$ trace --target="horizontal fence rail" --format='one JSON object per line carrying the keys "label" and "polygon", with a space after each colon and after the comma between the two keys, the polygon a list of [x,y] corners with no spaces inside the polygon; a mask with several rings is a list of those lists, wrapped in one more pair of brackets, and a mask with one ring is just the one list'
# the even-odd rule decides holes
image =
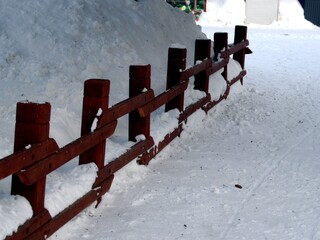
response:
{"label": "horizontal fence rail", "polygon": [[[151,65],[135,66],[130,66],[129,77],[129,98],[109,108],[109,101],[110,81],[101,79],[90,79],[85,81],[84,88],[81,133],[81,137],[61,148],[57,144],[54,139],[49,138],[49,127],[51,107],[49,103],[37,104],[38,103],[21,102],[17,103],[16,123],[14,145],[14,153],[0,160],[0,180],[12,176],[11,194],[24,196],[31,204],[33,211],[33,216],[22,225],[13,233],[4,239],[46,239],[74,217],[94,202],[98,205],[103,195],[110,189],[115,173],[133,160],[146,165],[164,148],[183,131],[183,123],[195,112],[200,109],[207,112],[217,104],[227,98],[231,86],[239,80],[243,85],[243,77],[247,74],[244,68],[245,54],[252,52],[248,49],[247,30],[246,26],[236,26],[234,44],[228,44],[228,33],[214,33],[214,55],[211,59],[211,40],[196,40],[194,66],[186,69],[187,50],[183,48],[168,48],[167,90],[156,96],[151,86]],[[78,156],[79,156],[79,164],[95,163],[98,169],[96,179],[90,191],[53,218],[44,206],[45,196],[46,176]],[[118,118],[129,114],[128,140],[136,143],[120,156],[105,164],[105,151],[106,140],[113,135],[116,129]],[[179,110],[178,124],[174,130],[170,132],[159,142],[155,142],[150,133],[150,114],[162,106],[168,111],[175,109]],[[226,90],[218,100],[212,100],[209,90],[210,81],[209,76],[223,68],[222,75],[226,82]],[[184,107],[184,94],[189,85],[190,77],[194,77],[194,89],[204,92],[205,96],[188,106]],[[231,55],[241,65],[242,71],[233,79],[227,80],[228,65]],[[144,135],[145,139],[139,141],[135,140],[137,135]],[[102,114],[98,116],[96,115],[101,108]],[[96,126],[92,125],[97,118]]]}

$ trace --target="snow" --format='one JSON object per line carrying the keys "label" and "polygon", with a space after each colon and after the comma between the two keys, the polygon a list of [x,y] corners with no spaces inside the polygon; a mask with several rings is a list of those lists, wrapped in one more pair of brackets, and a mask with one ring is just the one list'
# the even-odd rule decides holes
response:
{"label": "snow", "polygon": [[[52,217],[56,216],[57,214],[90,191],[94,182],[96,178],[96,173],[98,169],[95,164],[91,163],[77,167],[65,172],[65,174],[61,176],[61,174],[54,172],[49,175],[47,181],[52,184],[48,184],[46,187],[46,192],[45,207],[50,210],[50,213]],[[69,190],[72,189],[72,194],[66,194],[71,191]],[[80,186],[75,188],[78,184],[82,184]]]}
{"label": "snow", "polygon": [[213,82],[217,83],[215,85],[211,84],[209,84],[209,93],[211,94],[212,100],[219,100],[220,98],[226,90],[227,88],[227,83],[226,81],[221,74],[222,74],[223,70],[222,68],[221,70],[220,70],[213,74],[209,77],[209,83]]}
{"label": "snow", "polygon": [[32,209],[29,203],[24,197],[18,196],[3,196],[2,191],[1,189],[0,191],[0,215],[2,220],[2,224],[0,226],[0,235],[2,239],[7,235],[11,234],[12,232],[13,231],[17,229],[19,225],[24,223],[26,219],[30,218],[32,215]]}
{"label": "snow", "polygon": [[203,26],[231,26],[244,24],[245,20],[245,1],[225,0],[207,0],[207,12],[201,14],[199,20],[199,24]]}
{"label": "snow", "polygon": [[[1,83],[0,120],[0,158],[12,153],[16,102],[21,101],[50,102],[52,107],[50,137],[54,138],[61,147],[79,137],[82,107],[83,83],[88,78],[106,78],[111,79],[110,106],[128,98],[129,65],[152,64],[152,86],[157,94],[165,90],[165,81],[167,50],[169,46],[183,46],[190,49],[188,65],[192,65],[194,43],[193,38],[206,38],[195,23],[192,15],[184,14],[161,1],[141,1],[123,0],[108,2],[100,0],[87,2],[81,1],[66,2],[61,0],[55,1],[48,0],[37,3],[25,3],[22,7],[19,1],[1,1],[0,18],[2,27],[0,33],[0,79]],[[53,217],[75,200],[90,190],[96,176],[96,170],[91,166],[77,166],[78,159],[74,159],[64,167],[48,175],[46,188],[47,192],[45,205]],[[9,207],[17,202],[10,195],[10,177],[0,181],[0,199],[4,199],[0,217],[10,222],[0,233],[0,239],[15,230],[23,222],[32,216],[28,203],[24,201],[25,213],[18,218],[13,214],[7,214]],[[110,161],[124,152],[133,144],[126,140],[127,118],[123,117],[118,124],[117,134],[108,142],[106,162]],[[167,134],[168,127],[154,130],[156,140]],[[170,113],[171,118],[169,128],[177,121],[176,114]],[[155,115],[153,122],[168,115]],[[181,21],[190,26],[184,28]],[[95,121],[92,130],[97,126]]]}
{"label": "snow", "polygon": [[[280,0],[280,20],[268,26],[249,25],[248,37],[253,54],[246,57],[246,75],[243,87],[238,83],[234,85],[227,100],[222,102],[207,114],[199,110],[189,118],[180,137],[161,153],[147,166],[139,166],[133,161],[116,174],[112,187],[97,209],[90,207],[52,236],[52,239],[245,239],[320,239],[319,174],[320,167],[318,143],[320,139],[319,93],[320,89],[317,52],[320,46],[320,29],[305,20],[298,2],[293,0]],[[192,15],[183,13],[159,0],[77,1],[56,1],[26,2],[22,5],[18,0],[1,1],[0,60],[0,158],[12,153],[16,102],[23,100],[52,103],[50,135],[62,146],[80,136],[81,107],[84,81],[89,78],[106,78],[111,80],[110,106],[128,97],[128,65],[150,63],[152,67],[152,87],[157,94],[165,90],[167,48],[171,46],[188,48],[188,66],[193,64],[194,38],[204,38]],[[49,175],[47,179],[46,206],[53,216],[89,190],[96,176],[96,168],[93,164],[78,166],[75,158],[65,166]],[[236,0],[209,0],[208,11],[199,22],[208,39],[216,32],[227,31],[232,43],[234,24],[243,24],[243,2]],[[0,239],[16,230],[19,225],[32,216],[30,204],[21,196],[10,196],[10,178],[0,180]],[[174,110],[167,113],[160,109],[152,114],[151,134],[157,142],[177,124],[178,111]],[[107,141],[106,163],[127,150],[133,143],[127,141],[126,117],[120,119],[115,136]],[[220,71],[210,77],[210,93],[215,100],[225,91],[226,83]],[[192,90],[193,78],[186,93],[185,106],[204,96],[201,92]],[[228,72],[229,81],[241,70],[239,64],[230,60]]]}
{"label": "snow", "polygon": [[279,3],[279,17],[278,15],[279,20],[278,22],[274,22],[273,25],[278,26],[289,28],[293,28],[291,27],[298,28],[310,28],[314,27],[314,25],[304,19],[304,13],[303,9],[298,1],[294,0],[281,0]]}
{"label": "snow", "polygon": [[[246,24],[245,7],[245,1],[239,0],[208,0],[207,5],[208,11],[200,16],[199,20],[199,24],[203,26],[207,26],[226,27],[224,26],[232,27],[235,25],[242,25]],[[279,5],[278,20],[269,25],[248,24],[249,28],[251,27],[260,28],[285,28],[296,29],[317,28],[313,24],[304,19],[304,12],[298,0],[279,0]]]}
{"label": "snow", "polygon": [[150,133],[154,140],[155,144],[157,144],[162,140],[164,139],[165,135],[171,132],[178,126],[178,122],[179,112],[176,108],[172,110],[167,112],[165,112],[158,114],[151,114],[156,116],[152,116],[150,126],[151,126]]}

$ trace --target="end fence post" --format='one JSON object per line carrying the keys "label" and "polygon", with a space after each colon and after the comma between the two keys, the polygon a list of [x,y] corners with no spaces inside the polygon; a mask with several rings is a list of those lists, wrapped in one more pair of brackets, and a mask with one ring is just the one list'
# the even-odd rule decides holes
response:
{"label": "end fence post", "polygon": [[[181,71],[186,69],[186,63],[187,49],[185,48],[169,48],[168,51],[167,75],[167,79],[166,88],[167,90],[179,84],[180,84],[181,78],[180,80]],[[177,108],[180,112],[183,111],[184,107],[184,93],[181,94],[170,101],[165,105],[165,110],[166,112],[173,109]]]}
{"label": "end fence post", "polygon": [[[219,55],[223,50],[227,50],[228,48],[228,33],[224,32],[219,32],[214,34],[214,60],[217,61],[219,57]],[[226,81],[228,81],[227,76],[227,66],[224,67],[224,71],[222,74]]]}
{"label": "end fence post", "polygon": [[[95,79],[90,79],[85,81],[84,86],[84,90],[83,105],[82,114],[81,137],[91,132],[92,125],[97,114],[100,108],[103,111],[108,109],[109,100],[110,82],[109,80]],[[79,164],[85,164],[89,163],[94,162],[100,170],[104,165],[106,140],[102,141],[102,142],[90,149],[86,152],[80,155],[79,160]]]}
{"label": "end fence post", "polygon": [[[211,40],[209,39],[197,39],[195,43],[195,56],[194,63],[195,63],[199,60],[204,61],[202,60],[208,59],[210,58],[211,52]],[[195,76],[195,80],[194,84],[195,86],[194,88],[201,91],[208,93],[209,85],[209,76],[207,76],[206,71],[204,71],[197,74]]]}
{"label": "end fence post", "polygon": [[[150,91],[151,85],[151,64],[147,65],[134,65],[130,66],[129,71],[129,98],[131,98],[140,95],[145,89]],[[129,130],[128,137],[129,141],[136,142],[136,136],[143,134],[147,139],[150,135],[150,115],[144,117],[140,117],[138,111],[134,111],[129,114]]]}
{"label": "end fence post", "polygon": [[[14,152],[24,149],[30,144],[40,143],[45,141],[49,139],[50,119],[51,105],[48,103],[44,103],[40,104],[28,102],[17,102],[16,116],[16,120],[14,142]],[[21,195],[27,198],[31,205],[33,210],[33,214],[36,215],[44,210],[45,189],[46,181],[46,177],[44,177],[40,180],[30,186],[27,186],[22,183],[17,175],[13,173],[12,178],[11,195],[17,195],[15,194]]]}
{"label": "end fence post", "polygon": [[[243,41],[247,40],[247,26],[243,26],[237,25],[236,27],[235,25],[234,43],[235,44],[240,43]],[[243,49],[233,55],[233,59],[237,60],[240,64],[242,68],[243,69],[244,69],[245,61],[245,49]],[[241,84],[243,84],[243,78],[240,79]]]}

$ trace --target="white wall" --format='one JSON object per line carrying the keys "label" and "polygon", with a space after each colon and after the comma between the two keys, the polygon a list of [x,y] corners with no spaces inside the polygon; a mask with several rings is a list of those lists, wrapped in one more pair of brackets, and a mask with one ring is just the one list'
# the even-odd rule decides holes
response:
{"label": "white wall", "polygon": [[274,21],[278,19],[279,0],[246,0],[246,23],[266,24],[270,24]]}

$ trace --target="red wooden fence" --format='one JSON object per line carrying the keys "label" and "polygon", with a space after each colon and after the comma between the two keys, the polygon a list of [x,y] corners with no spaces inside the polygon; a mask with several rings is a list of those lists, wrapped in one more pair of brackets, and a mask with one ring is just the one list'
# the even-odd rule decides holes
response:
{"label": "red wooden fence", "polygon": [[[98,204],[102,197],[110,188],[114,177],[114,173],[136,158],[140,164],[146,164],[175,138],[182,132],[182,124],[192,114],[200,108],[206,112],[228,96],[231,85],[240,80],[241,84],[246,73],[244,69],[245,53],[249,43],[247,39],[247,28],[243,26],[236,26],[234,44],[228,45],[228,33],[214,33],[214,58],[210,59],[211,45],[211,40],[196,40],[194,62],[202,62],[186,70],[186,49],[169,48],[167,79],[167,90],[156,97],[151,87],[150,71],[152,66],[130,66],[129,98],[109,108],[108,105],[110,85],[110,80],[93,79],[87,80],[84,85],[83,110],[82,116],[81,137],[63,147],[59,148],[55,140],[49,138],[50,104],[46,103],[42,104],[23,102],[17,104],[14,153],[0,160],[0,180],[12,175],[12,195],[18,194],[24,196],[31,204],[34,216],[21,226],[10,236],[5,239],[44,239],[50,236],[61,227],[79,213],[97,200]],[[94,161],[98,168],[97,177],[93,185],[92,190],[54,217],[44,207],[46,176],[55,170],[73,159],[79,155],[79,164],[85,164]],[[114,133],[117,125],[117,119],[129,113],[129,141],[135,141],[137,135],[143,134],[146,139],[136,143],[125,153],[105,165],[104,161],[106,140]],[[169,133],[156,146],[150,132],[150,114],[165,104],[165,111],[176,109],[180,110],[179,122],[174,131]],[[220,69],[225,68],[222,74],[226,80],[227,74],[227,65],[231,55],[239,62],[243,69],[236,78],[231,81],[227,81],[227,91],[216,101],[212,101],[208,90],[209,84],[209,76]],[[195,89],[205,92],[207,96],[184,108],[184,94],[191,76],[195,76]],[[91,127],[99,108],[104,112],[99,116],[96,129],[92,132]],[[32,146],[26,150],[27,144]]]}

